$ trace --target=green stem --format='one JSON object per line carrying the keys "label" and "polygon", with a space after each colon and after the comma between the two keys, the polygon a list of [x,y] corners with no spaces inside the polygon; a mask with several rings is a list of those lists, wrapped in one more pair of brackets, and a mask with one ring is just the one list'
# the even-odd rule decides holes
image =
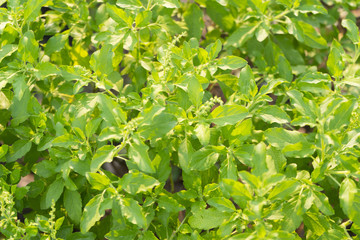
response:
{"label": "green stem", "polygon": [[286,9],[288,10],[286,10],[279,14],[274,17],[273,20],[277,20],[281,18],[287,14],[290,13],[290,10]]}
{"label": "green stem", "polygon": [[180,224],[175,231],[174,230],[172,234],[169,239],[170,240],[172,240],[175,236],[175,234],[179,231],[181,227],[184,223],[188,216],[189,215],[186,215]]}

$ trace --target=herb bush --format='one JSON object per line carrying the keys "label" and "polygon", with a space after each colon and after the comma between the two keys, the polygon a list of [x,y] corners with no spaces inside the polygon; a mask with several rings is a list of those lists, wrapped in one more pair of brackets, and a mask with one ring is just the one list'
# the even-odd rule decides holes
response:
{"label": "herb bush", "polygon": [[0,0],[0,146],[0,239],[277,239],[357,239],[360,232],[359,143],[360,37],[356,18],[358,2],[349,0],[320,1],[316,0],[198,0],[181,2],[177,0]]}

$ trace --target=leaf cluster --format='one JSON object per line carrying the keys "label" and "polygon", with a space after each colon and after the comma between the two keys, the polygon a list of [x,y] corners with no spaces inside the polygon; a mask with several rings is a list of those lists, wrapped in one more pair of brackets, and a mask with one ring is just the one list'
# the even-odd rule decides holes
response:
{"label": "leaf cluster", "polygon": [[[360,232],[360,117],[360,37],[355,15],[360,5],[356,0],[321,1],[317,0],[201,0],[189,1],[167,0],[6,0],[0,0],[0,234],[0,239],[180,239],[357,239]],[[24,185],[25,178],[34,178]]]}

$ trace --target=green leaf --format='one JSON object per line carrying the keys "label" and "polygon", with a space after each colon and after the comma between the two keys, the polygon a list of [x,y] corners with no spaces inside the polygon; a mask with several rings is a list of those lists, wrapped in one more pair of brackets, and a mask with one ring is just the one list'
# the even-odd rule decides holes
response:
{"label": "green leaf", "polygon": [[312,144],[307,141],[303,134],[297,131],[291,131],[281,128],[270,128],[264,132],[266,139],[272,146],[282,149],[282,151],[285,155],[293,157],[305,157],[311,155],[314,151]]}
{"label": "green leaf", "polygon": [[102,118],[112,126],[116,127],[117,126],[121,126],[121,124],[126,123],[126,114],[115,101],[110,98],[104,94],[99,94],[101,95],[97,95],[96,101],[97,100],[102,113],[101,114]]}
{"label": "green leaf", "polygon": [[334,40],[333,41],[331,47],[330,53],[328,57],[327,64],[327,66],[330,72],[333,76],[337,78],[342,76],[342,71],[344,70],[345,66],[345,64],[342,58],[342,56],[345,53],[343,48],[338,41]]}
{"label": "green leaf", "polygon": [[208,118],[208,121],[213,123],[221,127],[222,126],[229,125],[233,125],[242,120],[248,116],[248,111],[245,107],[238,105],[223,105],[218,107],[213,111],[212,111]]}
{"label": "green leaf", "polygon": [[161,208],[168,212],[175,213],[185,210],[184,206],[183,206],[179,203],[173,198],[169,196],[165,195],[161,195],[158,199],[157,201],[159,208]]}
{"label": "green leaf", "polygon": [[278,60],[278,64],[279,76],[284,79],[288,81],[286,82],[292,82],[293,78],[291,66],[287,59],[284,56],[280,55]]}
{"label": "green leaf", "polygon": [[114,156],[117,152],[117,149],[112,145],[106,145],[98,149],[94,155],[90,166],[91,172],[95,172],[106,162],[112,162]]}
{"label": "green leaf", "polygon": [[303,215],[303,217],[305,226],[309,228],[312,232],[318,236],[321,236],[327,229],[326,224],[324,224],[324,221],[326,221],[323,216],[316,213],[308,212]]}
{"label": "green leaf", "polygon": [[90,64],[95,73],[100,76],[101,74],[110,75],[114,70],[113,66],[113,62],[112,62],[114,54],[112,50],[112,45],[108,44],[105,44],[101,49],[93,53],[91,57]]}
{"label": "green leaf", "polygon": [[132,161],[136,164],[140,171],[142,171],[146,173],[155,173],[155,169],[151,162],[151,159],[149,158],[148,151],[149,147],[141,141],[140,137],[136,135],[132,138],[131,144],[130,142],[129,153],[130,161]]}
{"label": "green leaf", "polygon": [[[298,87],[298,90],[301,90],[303,92],[312,92],[312,93],[325,95],[330,93],[331,89],[331,81],[332,81],[329,75],[321,73],[310,72],[306,74],[300,79],[296,79],[296,83]],[[313,108],[315,107],[310,106]]]}
{"label": "green leaf", "polygon": [[52,142],[52,146],[54,146],[66,148],[70,148],[74,146],[74,147],[78,145],[79,144],[79,140],[73,135],[68,133],[65,134],[55,138]]}
{"label": "green leaf", "polygon": [[205,146],[209,144],[210,138],[210,126],[207,124],[203,123],[199,123],[195,128],[194,130],[195,134],[199,140],[202,145]]}
{"label": "green leaf", "polygon": [[138,132],[142,137],[147,138],[162,138],[167,134],[176,126],[177,122],[177,118],[173,114],[166,112],[165,108],[159,106],[155,106],[148,109],[144,110],[142,114],[144,118],[139,125]]}
{"label": "green leaf", "polygon": [[286,167],[287,161],[287,160],[281,150],[272,146],[266,150],[269,157],[267,159],[267,165],[269,169],[269,171],[274,170],[274,172],[278,173],[282,172],[285,167]]}
{"label": "green leaf", "polygon": [[160,0],[162,3],[163,1],[162,5],[167,8],[180,8],[180,4],[178,0]]}
{"label": "green leaf", "polygon": [[243,183],[230,179],[223,179],[220,183],[220,188],[226,198],[232,197],[237,204],[242,208],[246,208],[247,202],[253,198],[252,195]]}
{"label": "green leaf", "polygon": [[332,115],[328,120],[327,118],[326,127],[330,130],[337,130],[339,131],[344,125],[348,125],[350,122],[351,115],[355,106],[356,106],[356,102],[352,100],[347,100],[349,101],[344,101],[340,103],[337,105],[335,110]]}
{"label": "green leaf", "polygon": [[206,1],[206,12],[211,19],[218,25],[225,31],[229,31],[231,30],[233,26],[235,21],[229,10],[215,1],[209,0],[210,1]]}
{"label": "green leaf", "polygon": [[210,208],[208,209],[202,209],[198,210],[195,212],[193,214],[189,219],[189,223],[192,228],[194,228],[206,230],[219,227],[224,222],[231,217],[231,213],[220,211],[214,208]]}
{"label": "green leaf", "polygon": [[292,19],[292,20],[291,24],[289,21],[288,29],[289,33],[293,34],[298,41],[302,42],[308,46],[314,48],[319,49],[323,49],[327,48],[327,43],[325,39],[317,32],[313,26],[308,23],[301,21],[297,21],[296,19]]}
{"label": "green leaf", "polygon": [[249,99],[250,99],[255,96],[258,91],[258,88],[254,79],[254,76],[252,70],[249,65],[245,65],[247,66],[245,67],[241,70],[238,82],[238,85],[241,93]]}
{"label": "green leaf", "polygon": [[36,164],[32,169],[33,172],[37,175],[41,177],[48,178],[56,174],[55,168],[56,170],[56,164],[54,161],[46,160],[42,160],[42,161]]}
{"label": "green leaf", "polygon": [[294,1],[290,0],[276,0],[276,2],[277,2],[287,7],[287,8],[291,8],[293,4]]}
{"label": "green leaf", "polygon": [[211,60],[212,60],[216,58],[222,49],[222,44],[221,40],[218,39],[214,42],[216,43],[212,43],[207,46],[206,49],[209,54],[210,61]]}
{"label": "green leaf", "polygon": [[240,57],[234,56],[228,56],[221,58],[218,62],[218,67],[224,70],[230,69],[232,70],[236,69],[241,68],[247,65],[247,61]]}
{"label": "green leaf", "polygon": [[[349,210],[349,213],[347,214],[351,221],[355,223],[356,225],[360,225],[360,195],[358,191],[354,196],[353,203]],[[353,191],[352,189],[351,191]]]}
{"label": "green leaf", "polygon": [[326,215],[332,215],[334,214],[334,210],[330,204],[329,201],[328,197],[324,194],[320,192],[315,191],[313,192],[315,196],[314,201],[315,204],[319,209],[322,212]]}
{"label": "green leaf", "polygon": [[1,90],[0,92],[0,110],[3,109],[8,109],[10,106],[10,102],[6,96]]}
{"label": "green leaf", "polygon": [[274,105],[267,105],[265,106],[260,108],[257,113],[258,114],[257,116],[266,122],[273,123],[277,123],[282,124],[289,123],[291,120],[289,116],[278,106]]}
{"label": "green leaf", "polygon": [[204,171],[210,168],[217,162],[219,155],[218,153],[214,152],[214,149],[209,146],[210,147],[205,147],[193,153],[191,157],[190,164],[190,168],[191,170]]}
{"label": "green leaf", "polygon": [[261,176],[268,171],[268,168],[266,162],[266,146],[264,142],[261,142],[255,146],[254,149],[253,157],[253,161],[252,168],[253,166],[252,173],[256,176]]}
{"label": "green leaf", "polygon": [[92,187],[92,188],[100,191],[105,189],[110,186],[110,180],[106,175],[102,175],[98,173],[88,173],[90,172],[86,173],[86,177],[88,181]]}
{"label": "green leaf", "polygon": [[6,45],[1,47],[0,52],[0,64],[4,58],[9,56],[13,53],[18,49],[18,46],[13,44],[8,44]]}
{"label": "green leaf", "polygon": [[131,198],[124,198],[120,200],[121,206],[121,210],[124,217],[130,222],[134,224],[139,226],[141,228],[146,228],[147,224],[146,218],[142,208],[138,203],[137,201]]}
{"label": "green leaf", "polygon": [[51,183],[44,194],[42,195],[40,205],[41,209],[47,209],[51,207],[52,203],[52,201],[56,201],[55,202],[59,199],[63,192],[64,187],[64,183],[63,179],[59,178],[53,182]]}
{"label": "green leaf", "polygon": [[185,138],[182,142],[179,147],[178,153],[179,163],[181,168],[184,172],[189,173],[190,171],[190,163],[191,157],[194,151],[190,141]]}
{"label": "green leaf", "polygon": [[1,145],[0,148],[0,162],[4,162],[2,161],[1,160],[6,154],[8,151],[8,147],[9,149],[8,145],[4,144],[5,145]]}
{"label": "green leaf", "polygon": [[252,119],[248,118],[236,124],[234,128],[231,133],[230,138],[232,144],[237,145],[241,145],[245,139],[246,140],[250,135],[251,137],[253,126]]}
{"label": "green leaf", "polygon": [[189,39],[193,37],[198,39],[199,40],[200,40],[203,28],[204,28],[203,13],[202,11],[197,4],[193,3],[192,3],[189,8],[187,8],[183,15],[186,24],[188,29],[188,37]]}
{"label": "green leaf", "polygon": [[12,116],[13,117],[12,122],[15,126],[25,121],[29,116],[28,109],[28,105],[30,101],[30,91],[28,86],[23,75],[17,75],[17,76],[14,80],[13,84],[14,92],[14,98],[12,99],[12,103],[10,107],[10,109]]}
{"label": "green leaf", "polygon": [[268,28],[266,25],[262,26],[264,25],[259,25],[259,26],[256,30],[255,34],[256,38],[259,42],[263,42],[268,36],[269,35]]}
{"label": "green leaf", "polygon": [[29,29],[22,37],[19,42],[18,49],[18,51],[21,56],[22,61],[25,62],[35,63],[37,61],[39,53],[39,45],[35,38],[34,32],[30,30]]}
{"label": "green leaf", "polygon": [[119,7],[131,10],[136,10],[142,8],[143,6],[140,0],[117,0],[116,5],[120,6]]}
{"label": "green leaf", "polygon": [[116,140],[118,141],[122,139],[123,137],[123,135],[121,133],[123,132],[123,128],[115,127],[105,127],[107,128],[103,128],[99,136],[98,137],[98,141],[103,141]]}
{"label": "green leaf", "polygon": [[190,101],[197,107],[202,103],[203,94],[203,90],[201,85],[197,77],[190,77],[189,80],[187,89],[188,91]]}
{"label": "green leaf", "polygon": [[[228,74],[220,74],[220,75],[213,76],[222,83],[223,83],[228,87],[235,91],[238,90],[238,77],[234,76],[236,75]],[[221,88],[221,85],[220,86]]]}
{"label": "green leaf", "polygon": [[234,204],[229,200],[223,197],[212,197],[214,198],[210,198],[207,202],[210,206],[215,207],[217,210],[227,212],[231,212],[229,213],[236,211]]}
{"label": "green leaf", "polygon": [[66,240],[95,240],[96,238],[96,234],[92,232],[80,233],[82,232],[74,232],[76,233],[71,233],[71,234],[67,236]]}
{"label": "green leaf", "polygon": [[359,44],[360,42],[359,30],[357,26],[352,20],[348,19],[344,19],[341,24],[342,24],[343,27],[347,29],[347,35],[349,38],[353,43],[354,44]]}
{"label": "green leaf", "polygon": [[28,23],[34,20],[35,20],[36,17],[40,16],[40,11],[41,7],[49,0],[30,0],[26,2],[24,10],[24,19],[23,21]]}
{"label": "green leaf", "polygon": [[301,204],[299,204],[299,201],[295,198],[294,200],[286,201],[285,200],[283,206],[282,210],[282,214],[287,217],[282,221],[281,226],[281,228],[289,232],[293,232],[294,231],[299,227],[303,220],[301,212],[302,210]]}
{"label": "green leaf", "polygon": [[68,41],[68,34],[59,34],[51,37],[47,42],[44,49],[46,55],[51,56],[52,53],[57,52],[64,48],[66,41]]}
{"label": "green leaf", "polygon": [[101,217],[105,214],[105,210],[111,208],[112,204],[112,200],[110,199],[104,199],[104,196],[101,194],[99,194],[94,197],[85,205],[84,209],[83,214],[80,221],[80,229],[83,234],[84,234],[89,231],[92,226],[98,221],[99,221]]}
{"label": "green leaf", "polygon": [[72,191],[65,189],[64,194],[64,206],[66,210],[68,215],[72,221],[76,224],[79,224],[80,222],[82,211],[82,199],[80,194],[76,191]]}
{"label": "green leaf", "polygon": [[355,195],[356,195],[358,191],[355,183],[352,179],[348,178],[345,178],[342,182],[341,184],[339,193],[340,205],[342,209],[346,215],[350,216],[353,211],[352,209],[354,205],[354,203]]}
{"label": "green leaf", "polygon": [[269,2],[263,2],[260,0],[249,0],[248,3],[249,7],[250,7],[259,14],[264,14],[264,13],[267,8]]}
{"label": "green leaf", "polygon": [[38,64],[37,64],[36,68],[38,71],[36,74],[37,78],[39,79],[43,79],[46,77],[59,75],[61,71],[53,64],[49,62],[42,62]]}
{"label": "green leaf", "polygon": [[145,10],[147,11],[143,11],[137,14],[135,20],[136,27],[142,27],[146,26],[150,24],[150,21],[152,17],[152,13],[153,12]]}
{"label": "green leaf", "polygon": [[[321,4],[322,3],[317,1],[311,0],[309,1],[307,1],[301,2],[300,6],[297,9],[302,13],[322,14],[327,15],[328,13],[328,12],[325,7]],[[299,3],[297,2],[295,2],[294,5],[299,5]]]}
{"label": "green leaf", "polygon": [[294,180],[285,180],[276,185],[274,189],[271,191],[268,197],[268,199],[272,200],[275,199],[283,199],[283,200],[287,198],[292,194],[294,194],[297,189],[300,185],[300,184],[298,181]]}
{"label": "green leaf", "polygon": [[257,189],[260,188],[261,184],[260,177],[258,177],[246,171],[240,171],[238,174],[242,181],[250,185],[253,189]]}
{"label": "green leaf", "polygon": [[237,48],[238,48],[242,47],[245,43],[246,42],[253,37],[254,33],[257,28],[257,25],[243,25],[240,27],[236,29],[229,37],[225,43],[225,47],[228,47],[233,46]]}
{"label": "green leaf", "polygon": [[26,140],[18,140],[12,144],[9,148],[8,153],[6,158],[6,162],[10,163],[15,161],[21,158],[27,154],[30,151],[32,144],[30,141]]}
{"label": "green leaf", "polygon": [[132,172],[126,174],[121,178],[120,183],[121,186],[124,190],[133,195],[144,192],[150,192],[154,187],[159,185],[160,183],[159,181],[152,177],[147,175],[140,172]]}
{"label": "green leaf", "polygon": [[292,103],[295,107],[297,111],[303,115],[309,117],[314,123],[317,115],[313,112],[312,108],[309,103],[309,100],[306,99],[300,91],[293,89],[289,91],[288,90],[287,95],[291,98],[292,102]]}
{"label": "green leaf", "polygon": [[106,3],[106,9],[112,19],[122,26],[126,26],[131,27],[132,23],[132,19],[130,16],[129,17],[125,11],[115,6],[108,3]]}
{"label": "green leaf", "polygon": [[238,179],[237,174],[238,173],[237,168],[234,157],[230,155],[230,156],[228,155],[226,159],[222,161],[221,166],[219,170],[221,179],[229,179],[236,180]]}
{"label": "green leaf", "polygon": [[323,49],[327,48],[327,43],[325,39],[317,32],[313,26],[307,23],[300,21],[298,22],[304,34],[304,43],[310,47],[314,48]]}

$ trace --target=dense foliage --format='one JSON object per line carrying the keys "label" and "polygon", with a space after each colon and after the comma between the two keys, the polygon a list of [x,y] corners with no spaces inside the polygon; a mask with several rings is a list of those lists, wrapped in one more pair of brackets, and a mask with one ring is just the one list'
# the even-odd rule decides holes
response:
{"label": "dense foliage", "polygon": [[360,39],[356,16],[359,5],[356,0],[202,0],[189,1],[163,0],[0,0],[0,195],[0,239],[264,239],[353,239],[360,235],[360,120],[359,116],[360,72]]}

